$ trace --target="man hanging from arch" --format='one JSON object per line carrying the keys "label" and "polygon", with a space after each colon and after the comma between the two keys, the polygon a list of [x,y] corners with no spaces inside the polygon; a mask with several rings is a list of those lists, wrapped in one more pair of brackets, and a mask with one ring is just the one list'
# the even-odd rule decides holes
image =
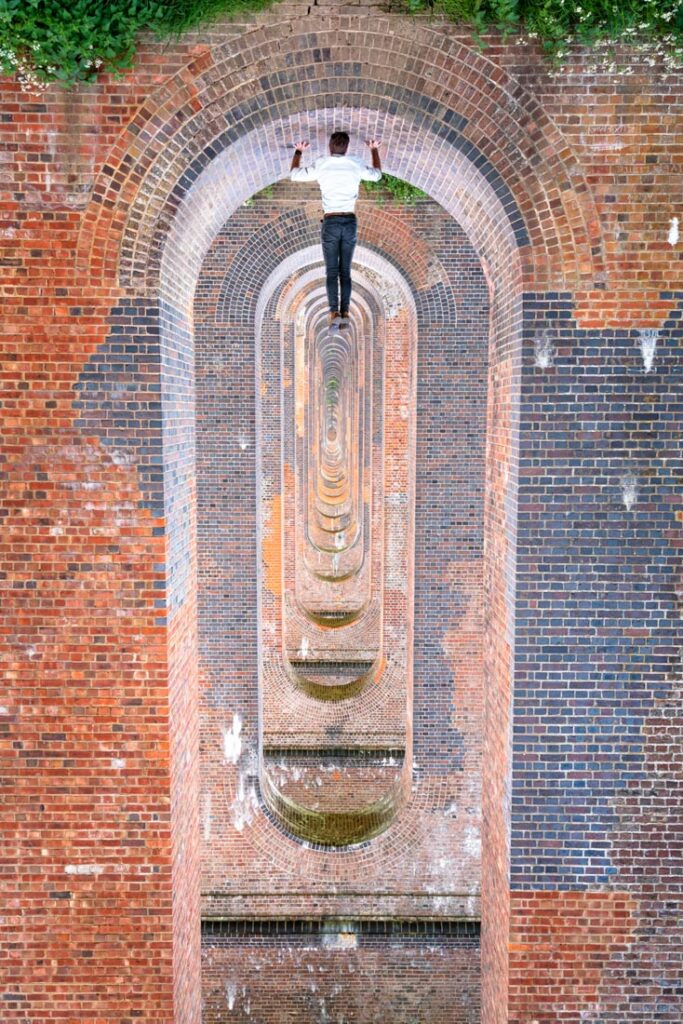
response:
{"label": "man hanging from arch", "polygon": [[351,262],[357,239],[357,227],[355,207],[361,180],[378,181],[382,175],[379,151],[380,142],[372,138],[366,142],[371,151],[372,166],[367,166],[361,158],[347,155],[350,140],[347,132],[335,131],[329,139],[329,156],[319,157],[310,167],[301,167],[301,157],[310,144],[306,141],[297,141],[290,169],[291,180],[302,182],[318,181],[321,190],[323,210],[321,238],[326,268],[326,282],[330,323],[347,327],[351,292]]}

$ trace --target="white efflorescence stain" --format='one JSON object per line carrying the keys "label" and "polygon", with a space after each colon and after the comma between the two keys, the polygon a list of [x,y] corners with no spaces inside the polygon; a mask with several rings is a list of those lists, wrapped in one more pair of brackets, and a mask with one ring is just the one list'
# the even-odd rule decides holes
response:
{"label": "white efflorescence stain", "polygon": [[64,867],[67,874],[80,875],[97,875],[104,871],[104,865],[94,864],[68,864]]}
{"label": "white efflorescence stain", "polygon": [[223,729],[223,746],[225,759],[228,764],[236,764],[241,754],[242,748],[241,734],[242,726],[242,720],[240,715],[236,713],[233,716],[232,725],[230,729]]}
{"label": "white efflorescence stain", "polygon": [[231,982],[226,984],[225,989],[225,996],[228,1010],[232,1011],[234,1008],[237,995],[237,985]]}
{"label": "white efflorescence stain", "polygon": [[480,857],[481,853],[481,838],[479,829],[473,826],[470,826],[465,829],[464,840],[464,847],[467,853],[473,857]]}
{"label": "white efflorescence stain", "polygon": [[232,822],[237,832],[242,832],[245,826],[250,826],[258,809],[258,800],[253,782],[247,782],[243,773],[240,773],[236,795],[231,805]]}
{"label": "white efflorescence stain", "polygon": [[535,366],[540,369],[546,369],[553,366],[556,354],[555,346],[551,335],[549,331],[540,331],[534,338],[534,358]]}
{"label": "white efflorescence stain", "polygon": [[358,935],[354,932],[332,932],[322,934],[322,947],[340,950],[350,950],[358,948]]}
{"label": "white efflorescence stain", "polygon": [[659,335],[659,331],[655,329],[644,329],[639,331],[640,339],[640,346],[644,367],[644,372],[649,373],[653,371],[654,359]]}
{"label": "white efflorescence stain", "polygon": [[132,464],[133,460],[133,456],[128,452],[122,449],[110,449],[109,453],[113,463],[118,466],[126,466]]}
{"label": "white efflorescence stain", "polygon": [[630,511],[637,501],[639,493],[639,486],[638,481],[634,474],[630,472],[622,477],[621,481],[622,501],[627,511]]}
{"label": "white efflorescence stain", "polygon": [[679,240],[679,218],[674,216],[671,220],[668,235],[668,241],[671,246],[677,245]]}

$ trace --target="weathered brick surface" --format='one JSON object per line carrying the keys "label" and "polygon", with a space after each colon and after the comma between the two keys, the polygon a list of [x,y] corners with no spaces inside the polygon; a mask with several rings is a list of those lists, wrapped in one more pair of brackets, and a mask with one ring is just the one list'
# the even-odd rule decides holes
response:
{"label": "weathered brick surface", "polygon": [[[680,411],[675,382],[681,366],[680,308],[661,327],[649,373],[641,349],[644,340],[637,330],[589,331],[577,327],[567,294],[527,298],[525,372],[522,395],[521,468],[519,504],[514,744],[518,758],[513,775],[512,887],[625,884],[627,865],[613,863],[620,841],[615,837],[622,791],[632,789],[646,767],[644,723],[671,691],[679,625],[675,593],[680,554],[671,543],[678,470],[677,449],[680,438]],[[537,367],[541,344],[552,344],[551,366]],[[674,720],[662,737],[662,754],[676,741]],[[666,862],[651,864],[662,880],[672,878]]]}
{"label": "weathered brick surface", "polygon": [[[674,507],[679,486],[680,403],[676,386],[681,354],[681,294],[662,293],[662,302],[680,301],[657,332],[650,364],[642,329],[588,331],[577,324],[569,294],[529,296],[526,307],[519,513],[511,871],[514,906],[510,990],[514,1020],[653,1020],[676,1020],[681,1010],[680,974],[681,742],[680,694],[677,681],[679,627],[676,591],[681,555],[675,544]],[[558,972],[543,967],[536,954],[555,958]],[[591,931],[590,943],[577,940],[585,926]],[[590,954],[593,942],[602,943],[602,953]],[[552,345],[547,367],[541,351]],[[574,978],[574,998],[565,987]]]}
{"label": "weathered brick surface", "polygon": [[[634,921],[634,903],[627,895],[620,893],[550,891],[546,892],[513,892],[512,897],[512,924],[510,938],[512,965],[510,982],[511,996],[510,1020],[516,1022],[535,1020],[544,1022],[605,1019],[600,990],[603,969],[610,957],[627,954]],[[634,1019],[642,1019],[635,1004],[631,1009]]]}
{"label": "weathered brick surface", "polygon": [[445,924],[436,926],[379,922],[368,925],[356,921],[327,923],[323,929],[311,921],[292,921],[290,927],[274,921],[267,928],[251,928],[238,921],[228,931],[209,924],[203,936],[204,1021],[215,1024],[228,1018],[246,1024],[253,1020],[275,1020],[286,1022],[340,1020],[365,1024],[382,1020],[434,1020],[474,1024],[480,1020],[478,933],[474,925]]}
{"label": "weathered brick surface", "polygon": [[[680,197],[681,79],[639,59],[632,78],[587,74],[587,54],[572,56],[570,75],[550,77],[535,47],[497,41],[481,56],[463,29],[354,7],[287,4],[257,17],[209,27],[174,45],[146,44],[135,72],[66,94],[53,89],[37,100],[2,81],[3,158],[0,173],[3,254],[2,415],[2,632],[7,692],[2,699],[2,781],[9,826],[3,852],[3,1019],[196,1022],[200,1019],[198,737],[194,448],[194,367],[191,307],[200,268],[213,239],[244,198],[286,174],[288,137],[306,132],[319,145],[336,119],[385,137],[387,168],[422,186],[457,220],[476,249],[492,294],[484,479],[483,604],[478,607],[469,558],[455,561],[448,576],[461,614],[424,682],[424,697],[447,706],[448,661],[461,651],[471,680],[478,670],[472,644],[481,614],[483,635],[482,1018],[487,1021],[669,1021],[680,1019],[680,708],[673,686],[677,457],[674,447],[681,408],[670,399],[681,350],[680,248],[666,239]],[[427,656],[434,622],[428,597],[433,570],[417,537],[416,664]],[[437,765],[468,757],[455,731],[468,732],[461,717],[421,740],[416,715],[416,745]],[[429,289],[430,253],[397,227],[390,237],[419,294]],[[367,896],[323,907],[312,897],[308,914],[363,915]],[[533,339],[546,329],[557,346],[553,367],[534,366]],[[381,941],[368,957],[369,973],[384,978],[399,962]],[[437,972],[429,1020],[446,1019],[447,975]],[[638,330],[660,330],[652,371],[645,374]],[[411,858],[411,820],[393,834],[397,866]],[[247,447],[236,482],[246,503],[254,449]],[[300,863],[322,879],[324,855],[307,849]],[[250,901],[249,914],[273,914],[268,892]],[[454,535],[450,521],[440,548],[439,583]],[[276,845],[263,848],[264,874],[280,863]],[[249,538],[236,531],[234,555],[249,557]],[[235,365],[235,385],[248,390],[247,363]],[[428,459],[417,504],[431,496]],[[396,900],[388,912],[400,918],[407,908]],[[410,1007],[407,985],[396,1019]],[[277,965],[277,942],[263,960]]]}

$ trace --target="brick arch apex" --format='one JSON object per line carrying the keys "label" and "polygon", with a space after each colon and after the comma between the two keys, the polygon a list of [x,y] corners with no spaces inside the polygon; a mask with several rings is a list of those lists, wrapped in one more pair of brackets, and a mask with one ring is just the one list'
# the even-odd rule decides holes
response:
{"label": "brick arch apex", "polygon": [[[146,100],[102,170],[81,238],[81,265],[112,268],[113,246],[120,247],[121,282],[137,291],[146,290],[141,278],[158,270],[158,254],[149,246],[153,237],[164,236],[196,177],[195,161],[206,163],[244,137],[249,119],[261,127],[288,115],[291,125],[305,125],[304,106],[320,121],[326,107],[341,99],[340,114],[362,108],[376,118],[382,111],[395,112],[404,125],[402,152],[417,160],[424,153],[419,142],[429,137],[427,160],[432,166],[408,177],[448,208],[437,178],[447,171],[450,156],[459,148],[473,163],[466,185],[485,179],[499,199],[508,188],[507,214],[515,220],[527,289],[538,287],[539,277],[554,288],[593,281],[603,268],[602,247],[592,193],[572,158],[567,142],[536,101],[509,73],[459,40],[420,25],[409,33],[403,19],[391,19],[394,60],[364,73],[348,41],[321,24],[313,35],[294,23],[285,48],[262,30],[248,30],[239,38],[215,39],[201,61],[194,59]],[[105,260],[88,260],[87,250],[91,243],[107,246],[110,254]],[[387,170],[406,177],[406,158],[387,159]],[[264,184],[282,178],[287,155],[285,151]],[[111,218],[115,239],[95,226],[100,217]],[[320,46],[330,46],[330,60],[320,61]],[[399,57],[402,52],[411,62],[403,71]],[[359,31],[351,17],[348,33]]]}
{"label": "brick arch apex", "polygon": [[[137,268],[148,273],[142,280],[124,277],[122,284],[137,285],[146,294],[171,290],[180,306],[190,304],[204,256],[225,222],[254,193],[284,177],[278,141],[288,134],[294,117],[273,122],[240,138],[213,157],[192,183],[185,178],[186,189],[178,198],[175,213],[168,223],[164,220],[143,238],[136,220],[135,233],[140,242],[147,241],[146,255],[121,263],[122,273]],[[507,207],[487,176],[466,153],[455,151],[446,138],[432,137],[430,147],[412,154],[407,147],[395,147],[399,155],[387,160],[385,169],[424,189],[446,209],[462,227],[477,252],[486,259],[493,280],[512,285],[515,291],[521,287],[523,247]],[[401,141],[415,125],[406,125],[404,119],[381,110],[345,109],[346,123],[357,130],[370,115],[381,124],[385,138]],[[309,127],[325,133],[338,121],[338,107],[318,112]],[[435,171],[438,156],[448,172]],[[153,258],[149,244],[156,234],[156,249]],[[302,204],[311,195],[302,186]],[[299,128],[303,119],[300,114],[296,118]]]}
{"label": "brick arch apex", "polygon": [[[255,321],[257,329],[265,309],[273,295],[294,272],[303,267],[312,268],[298,280],[283,288],[278,298],[277,307],[280,311],[293,294],[310,283],[322,263],[319,246],[308,246],[294,252],[275,267],[264,281],[255,305]],[[354,260],[361,270],[369,270],[400,290],[402,300],[409,308],[413,316],[416,316],[416,308],[410,285],[403,273],[385,258],[379,254],[359,243],[354,253]],[[374,297],[380,309],[386,306],[385,299],[375,283],[363,276],[363,285]]]}

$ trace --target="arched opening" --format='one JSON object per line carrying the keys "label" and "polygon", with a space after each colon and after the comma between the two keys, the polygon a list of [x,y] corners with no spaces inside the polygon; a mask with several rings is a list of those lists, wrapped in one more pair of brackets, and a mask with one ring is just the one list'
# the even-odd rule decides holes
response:
{"label": "arched opening", "polygon": [[[321,288],[319,199],[282,184],[272,198],[235,212],[221,229],[202,266],[194,312],[198,372],[196,413],[204,435],[198,440],[198,568],[200,657],[210,652],[211,670],[203,712],[204,828],[205,915],[225,918],[239,886],[242,904],[258,873],[269,873],[271,911],[300,918],[306,903],[286,890],[313,886],[322,915],[363,899],[365,915],[386,916],[390,898],[415,909],[416,893],[425,921],[479,920],[482,730],[483,489],[489,294],[478,259],[458,224],[430,200],[412,213],[359,203],[363,242],[356,252],[354,325],[371,338],[374,376],[364,369],[373,448],[368,485],[374,490],[366,550],[376,565],[366,604],[345,624],[311,623],[311,613],[325,606],[297,602],[298,564],[306,554],[306,538],[294,539],[304,519],[297,504],[297,458],[306,450],[304,402],[296,364],[317,341]],[[242,576],[246,551],[231,555],[237,533],[259,536],[247,555],[262,570],[258,593],[245,598]],[[232,733],[238,715],[242,750],[234,768],[223,763],[223,736]],[[217,972],[229,970],[212,945],[206,997],[221,1002]],[[324,599],[332,583],[310,579],[303,597]],[[231,638],[215,634],[223,603],[229,602]],[[415,507],[416,549],[400,539]],[[398,432],[419,435],[418,458],[413,457]],[[417,506],[409,489],[408,466],[418,475]],[[421,402],[406,392],[417,368]],[[249,878],[230,870],[235,863],[250,864]],[[332,898],[324,874],[334,869],[336,892]],[[233,496],[262,491],[236,508]],[[300,879],[302,844],[305,839],[306,881]],[[372,896],[379,879],[391,898]],[[219,483],[230,478],[230,503]],[[453,965],[451,949],[441,962]]]}
{"label": "arched opening", "polygon": [[[388,386],[402,354],[414,359],[416,316],[411,292],[393,265],[361,244],[357,251],[353,316],[347,330],[329,330],[321,286],[320,247],[298,248],[272,272],[259,294],[256,355],[258,533],[260,729],[259,790],[269,810],[294,836],[333,847],[358,843],[386,829],[410,794],[412,757],[410,649],[395,637],[413,635],[406,615],[413,586],[407,557],[412,545],[414,434],[409,428],[415,409],[415,369],[406,363],[402,385]],[[402,595],[401,608],[396,610],[391,590]],[[386,530],[391,530],[392,543],[384,544]]]}
{"label": "arched opening", "polygon": [[[215,50],[210,71],[204,63],[196,72],[206,104],[193,106],[186,128],[179,131],[174,111],[185,103],[184,82],[173,83],[158,99],[158,108],[142,112],[136,132],[148,118],[170,119],[171,131],[152,132],[148,142],[124,142],[112,183],[105,181],[84,227],[82,252],[91,267],[118,268],[120,285],[151,318],[158,316],[164,408],[164,499],[168,537],[168,587],[173,761],[193,763],[183,728],[194,712],[184,695],[184,674],[197,658],[191,611],[196,587],[194,532],[194,419],[192,302],[202,261],[221,226],[249,195],[282,177],[290,134],[322,139],[340,119],[360,138],[369,126],[383,137],[389,155],[386,168],[426,190],[458,221],[478,253],[490,287],[491,315],[486,475],[485,669],[483,911],[488,977],[504,988],[507,892],[509,700],[513,651],[516,425],[524,287],[554,280],[550,254],[559,242],[563,252],[562,279],[592,275],[594,268],[586,226],[590,221],[585,195],[575,182],[552,197],[544,182],[570,181],[552,149],[553,129],[519,92],[513,103],[499,68],[492,78],[487,62],[453,40],[438,40],[421,27],[410,41],[418,70],[438,51],[449,53],[449,75],[457,79],[463,67],[476,68],[478,84],[454,82],[435,100],[431,73],[416,78],[398,97],[399,85],[384,68],[362,94],[376,98],[362,107],[359,91],[344,97],[349,106],[334,107],[345,65],[316,67],[310,41],[292,41],[301,58],[297,73],[316,85],[306,96],[265,43],[254,70],[236,82],[256,55],[252,51],[241,66],[232,53]],[[193,821],[179,771],[174,777],[174,819]],[[92,261],[90,247],[103,237],[102,221],[111,226],[104,258]],[[468,116],[485,93],[488,111],[470,131]],[[251,101],[248,83],[256,72],[267,103]],[[130,205],[126,182],[131,174],[146,181]],[[183,847],[185,865],[197,854],[190,838]],[[240,733],[234,722],[226,750],[234,751]],[[305,104],[311,111],[307,120],[287,106],[300,110]],[[188,875],[176,857],[179,884]],[[195,948],[178,937],[178,950]]]}
{"label": "arched opening", "polygon": [[[405,687],[403,727],[387,719],[384,745],[359,738],[361,720],[376,722],[382,687],[373,683],[352,699],[359,707],[370,698],[376,715],[348,714],[351,702],[319,702],[295,689],[282,668],[278,677],[263,638],[259,645],[260,690],[254,689],[251,708],[235,708],[230,687],[206,745],[220,757],[235,739],[239,721],[241,749],[234,768],[212,759],[206,777],[223,777],[222,786],[211,786],[211,810],[204,805],[205,850],[214,850],[215,861],[205,867],[205,917],[231,917],[236,885],[226,885],[227,865],[243,858],[262,867],[277,862],[282,887],[296,887],[297,836],[328,848],[307,852],[308,874],[327,913],[344,905],[343,893],[359,889],[353,878],[392,874],[389,865],[398,858],[403,862],[389,888],[408,892],[405,864],[428,863],[427,846],[440,866],[411,884],[422,896],[425,915],[480,919],[480,849],[483,725],[480,709],[478,744],[467,743],[453,726],[452,704],[427,690],[413,722],[412,673],[385,661],[378,676],[394,692],[392,670]],[[520,255],[515,232],[493,188],[481,177],[476,198],[469,209],[455,161],[448,161],[453,173],[435,198],[480,245],[489,280],[488,442],[482,510],[486,536],[482,563],[453,561],[440,569],[451,577],[444,590],[457,593],[467,616],[477,604],[469,574],[483,576],[485,636],[477,638],[488,661],[479,684],[496,691],[503,716],[511,666],[514,558],[514,434],[522,304]],[[271,364],[260,363],[255,392],[255,431],[280,437],[281,402],[291,400],[281,378],[288,353],[295,353],[296,339],[283,337],[296,318],[284,316],[282,291],[294,272],[297,280],[307,265],[301,253],[315,244],[307,226],[291,213],[282,217],[278,229],[268,228],[261,245],[245,246],[228,284],[221,284],[221,325],[240,349],[261,329],[261,349],[267,341]],[[190,189],[171,227],[160,268],[163,349],[178,359],[178,342],[189,346],[193,327],[191,310],[203,257],[222,228],[249,197],[237,189],[241,156],[231,148],[216,158]],[[268,465],[252,464],[265,505],[260,526],[272,547],[262,568],[263,577],[288,579],[283,566],[287,489],[283,466],[294,464],[293,454],[272,453]],[[385,249],[381,258],[398,260],[398,269],[414,281],[418,350],[421,326],[446,322],[454,310],[433,311],[438,289],[429,284],[433,267],[419,265],[422,255],[393,254]],[[325,860],[339,855],[328,849],[339,845],[339,827],[352,843],[384,830],[369,846],[345,854],[333,900],[324,894]],[[283,603],[283,594],[264,585],[256,619],[280,657],[282,622],[273,611]],[[168,505],[166,518],[175,541],[193,547],[183,500],[180,519]],[[343,804],[351,778],[354,790],[374,794],[360,806]],[[290,133],[284,126],[263,129],[269,150]],[[358,138],[371,113],[359,110],[350,128]],[[382,130],[388,153],[392,153],[392,118],[385,115]],[[296,903],[282,895],[277,914],[292,914]],[[378,284],[367,279],[366,290],[379,312]],[[463,658],[462,634],[450,650],[451,661]],[[401,516],[401,504],[388,503],[384,515]],[[467,181],[476,173],[466,160],[460,174]],[[434,670],[424,656],[420,670],[427,679]],[[215,838],[219,830],[231,831],[234,842]],[[413,768],[412,729],[420,753]],[[242,892],[254,884],[252,875],[238,883]],[[315,292],[311,279],[300,285],[305,294]],[[412,607],[404,636],[412,639]],[[189,368],[193,356],[187,346],[182,362]],[[496,794],[493,800],[497,816],[505,814]],[[265,167],[258,185],[272,184]],[[331,110],[328,124],[335,125],[341,114]],[[424,189],[427,181],[402,172]],[[272,320],[261,328],[256,311]],[[314,748],[316,730],[327,741]],[[260,760],[255,742],[259,724],[261,739]],[[195,480],[195,470],[187,463],[187,480]],[[178,439],[168,434],[177,459]],[[319,663],[315,684],[324,684]],[[334,773],[339,776],[336,787],[327,785]],[[400,523],[395,517],[388,532],[394,533]],[[290,252],[287,233],[297,239]],[[318,749],[318,760],[311,762],[311,749]],[[389,171],[402,169],[387,159]],[[330,805],[336,810],[321,824]],[[212,690],[218,702],[221,685]],[[479,692],[479,709],[487,698]],[[376,659],[368,656],[371,674]],[[277,780],[270,790],[263,782]]]}

